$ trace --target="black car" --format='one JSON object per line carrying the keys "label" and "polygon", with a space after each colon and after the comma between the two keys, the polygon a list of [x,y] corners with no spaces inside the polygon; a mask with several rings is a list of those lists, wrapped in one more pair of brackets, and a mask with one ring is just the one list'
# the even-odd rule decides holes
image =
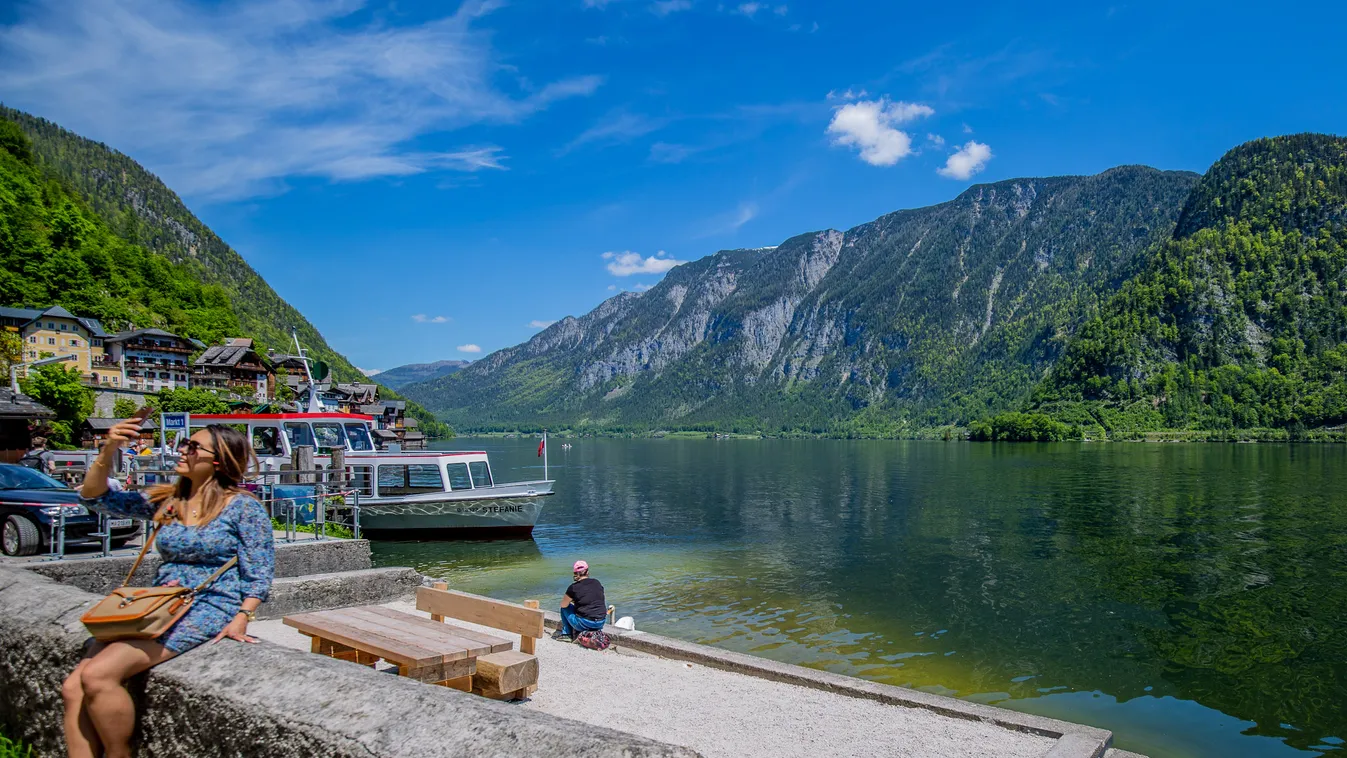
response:
{"label": "black car", "polygon": [[[35,469],[11,464],[0,464],[0,548],[6,556],[32,555],[50,548],[61,508],[65,509],[65,545],[101,543],[101,536],[92,536],[99,532],[99,516],[81,505],[76,491]],[[109,522],[111,527],[111,547],[120,548],[140,533],[140,522],[129,519],[114,519]]]}

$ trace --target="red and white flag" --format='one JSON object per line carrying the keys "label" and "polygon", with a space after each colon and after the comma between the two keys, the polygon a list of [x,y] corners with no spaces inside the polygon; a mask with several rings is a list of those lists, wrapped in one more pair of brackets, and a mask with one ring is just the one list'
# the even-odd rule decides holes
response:
{"label": "red and white flag", "polygon": [[537,457],[541,457],[543,454],[546,442],[545,436],[540,442],[537,453]]}

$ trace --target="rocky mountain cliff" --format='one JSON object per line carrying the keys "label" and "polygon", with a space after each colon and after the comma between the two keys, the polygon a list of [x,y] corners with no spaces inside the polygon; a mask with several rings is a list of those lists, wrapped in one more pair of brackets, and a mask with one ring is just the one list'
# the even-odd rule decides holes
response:
{"label": "rocky mountain cliff", "polygon": [[972,187],[948,203],[890,214],[848,231],[827,230],[797,236],[774,248],[729,250],[677,267],[649,292],[619,294],[583,317],[563,319],[522,345],[497,352],[450,376],[406,386],[406,393],[456,425],[482,428],[520,425],[587,426],[613,429],[722,428],[892,434],[917,426],[962,422],[1022,402],[1058,356],[1069,333],[1094,312],[1101,293],[1111,292],[1144,261],[1143,251],[1168,236],[1198,175],[1128,166],[1093,176],[1011,180]]}

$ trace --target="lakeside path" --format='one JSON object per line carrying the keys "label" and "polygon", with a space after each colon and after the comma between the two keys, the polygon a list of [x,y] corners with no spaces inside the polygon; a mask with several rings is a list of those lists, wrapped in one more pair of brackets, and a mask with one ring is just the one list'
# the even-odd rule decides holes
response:
{"label": "lakeside path", "polygon": [[[630,650],[612,649],[601,653],[545,638],[539,642],[540,676],[537,694],[515,706],[598,725],[697,750],[708,758],[755,755],[764,758],[856,758],[876,756],[920,756],[924,758],[970,758],[986,756],[1013,758],[1044,758],[1055,744],[1054,740],[981,722],[948,717],[922,709],[897,706],[662,658]],[[309,639],[276,619],[250,624],[250,634],[276,644],[308,651]],[[452,623],[512,639],[518,645],[518,637],[456,620]],[[404,601],[384,606],[428,617]]]}

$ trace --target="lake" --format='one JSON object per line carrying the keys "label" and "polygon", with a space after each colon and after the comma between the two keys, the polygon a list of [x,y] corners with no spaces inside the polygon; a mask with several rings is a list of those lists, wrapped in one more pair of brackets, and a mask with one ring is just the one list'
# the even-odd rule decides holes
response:
{"label": "lake", "polygon": [[[555,606],[576,558],[588,560],[621,615],[632,615],[639,629],[784,661],[1112,729],[1117,746],[1157,757],[1347,754],[1347,447],[1335,445],[1105,444],[1005,444],[883,441],[573,440],[569,452],[551,439],[550,475],[558,481],[532,540],[448,543],[376,543],[378,565],[409,565],[467,591]],[[458,439],[439,447],[488,450],[497,481],[542,478],[536,440]]]}

